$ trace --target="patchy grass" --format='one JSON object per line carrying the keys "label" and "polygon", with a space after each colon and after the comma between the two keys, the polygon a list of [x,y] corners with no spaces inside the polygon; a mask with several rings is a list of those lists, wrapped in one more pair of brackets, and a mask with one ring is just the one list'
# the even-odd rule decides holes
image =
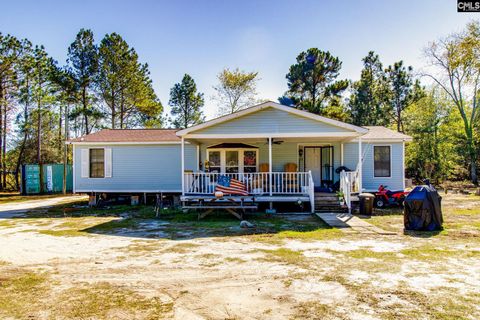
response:
{"label": "patchy grass", "polygon": [[71,229],[51,230],[46,229],[48,230],[39,230],[38,233],[40,234],[58,237],[70,237],[89,236],[93,236],[90,234],[79,230]]}
{"label": "patchy grass", "polygon": [[480,215],[480,208],[476,207],[478,208],[457,208],[448,210],[449,213],[456,215],[464,215],[469,216],[476,215]]}
{"label": "patchy grass", "polygon": [[320,320],[339,319],[347,319],[345,315],[337,311],[336,310],[334,305],[328,304],[323,304],[316,301],[308,301],[297,304],[294,308],[294,314],[289,318],[293,320],[302,319],[316,319]]}
{"label": "patchy grass", "polygon": [[134,218],[123,218],[119,219],[116,219],[110,220],[104,223],[98,224],[89,228],[88,228],[84,230],[88,232],[99,233],[114,233],[116,230],[121,229],[137,229],[139,220]]}
{"label": "patchy grass", "polygon": [[224,259],[226,262],[235,263],[244,263],[248,261],[238,257],[227,257]]}
{"label": "patchy grass", "polygon": [[2,269],[0,277],[0,316],[3,318],[15,318],[19,319],[35,317],[34,315],[38,310],[43,309],[42,300],[41,300],[48,290],[49,287],[47,283],[48,276],[44,273],[35,273],[35,272],[11,268],[13,269]]}
{"label": "patchy grass", "polygon": [[301,251],[297,251],[286,248],[280,248],[276,249],[270,250],[267,249],[257,250],[266,254],[264,257],[257,259],[260,261],[276,263],[280,263],[298,265],[305,265],[306,258]]}
{"label": "patchy grass", "polygon": [[186,242],[184,243],[180,243],[173,246],[167,248],[163,250],[163,252],[176,253],[185,253],[193,251],[191,250],[193,249],[201,246],[200,244],[190,243]]}
{"label": "patchy grass", "polygon": [[[443,195],[444,199],[442,201],[442,210],[444,221],[444,230],[437,232],[418,232],[406,231],[405,234],[412,237],[441,239],[445,241],[463,242],[468,241],[480,244],[480,196],[453,194]],[[382,229],[399,233],[404,233],[403,208],[393,207],[381,210],[376,209],[373,216],[368,221],[368,222]]]}
{"label": "patchy grass", "polygon": [[[421,315],[428,319],[443,319],[447,320],[462,319],[476,319],[480,313],[477,306],[480,302],[480,294],[476,293],[461,294],[458,289],[449,287],[437,287],[432,290],[428,294],[411,289],[406,283],[402,282],[395,286],[388,288],[376,285],[370,282],[355,283],[349,280],[337,272],[322,277],[324,281],[331,281],[339,283],[347,289],[351,295],[351,301],[355,301],[356,305],[353,309],[357,306],[366,306],[370,308],[375,316],[385,319],[416,319]],[[345,305],[345,307],[351,309],[352,305]]]}
{"label": "patchy grass", "polygon": [[450,258],[461,259],[477,258],[480,257],[480,250],[460,249],[449,249],[431,245],[427,244],[426,245],[418,246],[410,248],[403,249],[399,252],[411,259],[414,259],[424,261],[434,261],[445,260]]}
{"label": "patchy grass", "polygon": [[21,195],[18,193],[0,193],[0,204],[7,203],[16,202],[20,202],[34,200],[41,200],[55,198],[61,197],[65,197],[66,196],[62,194],[48,195]]}
{"label": "patchy grass", "polygon": [[173,302],[164,302],[158,297],[147,298],[130,289],[105,282],[91,284],[81,284],[64,291],[60,296],[58,300],[63,302],[54,305],[54,313],[68,319],[114,319],[118,318],[127,319],[163,319],[171,316],[173,306]]}

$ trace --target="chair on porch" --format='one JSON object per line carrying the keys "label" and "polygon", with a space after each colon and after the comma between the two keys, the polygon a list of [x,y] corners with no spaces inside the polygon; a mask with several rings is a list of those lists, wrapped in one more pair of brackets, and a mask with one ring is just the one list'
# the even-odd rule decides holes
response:
{"label": "chair on porch", "polygon": [[268,183],[268,178],[265,174],[269,172],[269,164],[267,163],[263,163],[259,164],[259,173],[263,173],[264,174],[257,175],[252,183],[253,194],[254,193],[263,193],[268,192],[269,188]]}
{"label": "chair on porch", "polygon": [[297,192],[299,189],[298,185],[297,176],[296,174],[287,174],[290,173],[297,173],[297,168],[298,168],[297,164],[293,163],[286,163],[284,166],[284,172],[287,173],[284,182],[284,188],[287,192],[291,192],[293,191]]}

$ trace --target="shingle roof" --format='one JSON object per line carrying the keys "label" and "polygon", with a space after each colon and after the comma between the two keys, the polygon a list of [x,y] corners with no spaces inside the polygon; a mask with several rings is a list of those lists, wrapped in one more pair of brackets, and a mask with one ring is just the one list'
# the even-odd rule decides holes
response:
{"label": "shingle roof", "polygon": [[[69,140],[71,142],[82,142],[86,143],[91,142],[121,142],[125,143],[132,142],[178,142],[182,139],[176,135],[177,129],[103,129],[103,130],[87,135]],[[369,140],[401,140],[410,141],[413,139],[409,136],[381,126],[364,126],[370,131],[361,137],[362,139]]]}
{"label": "shingle roof", "polygon": [[399,139],[407,141],[411,141],[412,137],[396,131],[387,128],[382,126],[365,126],[365,128],[369,129],[369,132],[362,136],[362,139],[371,140],[388,140],[395,139],[395,140]]}
{"label": "shingle roof", "polygon": [[103,129],[103,130],[77,138],[69,140],[71,142],[177,142],[181,140],[176,134],[177,129]]}

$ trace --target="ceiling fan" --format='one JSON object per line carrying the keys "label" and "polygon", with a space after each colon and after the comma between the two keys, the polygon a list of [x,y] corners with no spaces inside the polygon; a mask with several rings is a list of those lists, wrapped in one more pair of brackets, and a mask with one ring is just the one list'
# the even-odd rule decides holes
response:
{"label": "ceiling fan", "polygon": [[[285,141],[281,140],[276,140],[272,138],[272,144],[280,145],[281,144]],[[267,146],[269,142],[268,141],[268,137],[266,142]]]}

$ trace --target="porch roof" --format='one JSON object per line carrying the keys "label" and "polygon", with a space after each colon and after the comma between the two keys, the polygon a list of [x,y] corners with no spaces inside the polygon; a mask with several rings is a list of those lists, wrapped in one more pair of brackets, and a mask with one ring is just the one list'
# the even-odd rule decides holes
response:
{"label": "porch roof", "polygon": [[[195,138],[206,138],[218,136],[222,136],[226,138],[253,138],[258,137],[265,138],[270,137],[274,138],[303,137],[324,137],[333,136],[354,137],[362,135],[368,132],[368,129],[321,116],[294,108],[286,106],[270,101],[230,114],[203,123],[177,132],[177,136]],[[241,119],[246,119],[244,123],[240,123]],[[225,123],[230,124],[225,127]],[[270,113],[266,112],[270,109]]]}

